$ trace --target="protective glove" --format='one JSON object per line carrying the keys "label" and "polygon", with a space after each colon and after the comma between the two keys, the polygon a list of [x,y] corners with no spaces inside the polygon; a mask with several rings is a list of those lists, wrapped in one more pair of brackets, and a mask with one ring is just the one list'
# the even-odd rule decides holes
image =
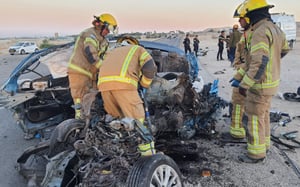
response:
{"label": "protective glove", "polygon": [[246,93],[247,91],[248,90],[242,87],[239,87],[239,93],[245,97],[246,97],[247,94]]}
{"label": "protective glove", "polygon": [[217,96],[218,92],[218,86],[219,80],[217,79],[215,80],[214,80],[212,85],[211,86],[209,93],[212,94],[216,94]]}
{"label": "protective glove", "polygon": [[230,82],[232,87],[234,87],[238,88],[240,83],[241,82],[233,78],[228,82]]}
{"label": "protective glove", "polygon": [[147,89],[142,86],[141,86],[139,83],[138,88],[139,93],[141,91],[145,96]]}

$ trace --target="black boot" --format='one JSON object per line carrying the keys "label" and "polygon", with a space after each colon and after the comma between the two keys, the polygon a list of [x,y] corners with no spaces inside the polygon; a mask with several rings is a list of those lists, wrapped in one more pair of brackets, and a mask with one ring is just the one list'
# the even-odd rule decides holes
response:
{"label": "black boot", "polygon": [[251,158],[247,155],[240,155],[242,156],[238,156],[238,160],[245,163],[253,163],[251,164],[255,163],[259,163],[264,161],[265,159],[266,158],[255,159]]}

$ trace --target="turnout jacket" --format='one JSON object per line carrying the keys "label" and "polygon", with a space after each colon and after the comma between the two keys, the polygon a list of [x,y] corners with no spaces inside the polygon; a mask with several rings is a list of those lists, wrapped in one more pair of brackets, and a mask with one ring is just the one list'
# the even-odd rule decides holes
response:
{"label": "turnout jacket", "polygon": [[68,68],[68,72],[71,73],[78,73],[83,74],[87,76],[92,80],[96,80],[96,75],[102,63],[102,59],[104,54],[108,47],[108,42],[104,37],[100,35],[99,31],[97,30],[93,27],[92,27],[83,31],[78,37],[75,44],[73,52],[69,61]]}
{"label": "turnout jacket", "polygon": [[243,77],[245,74],[247,66],[246,61],[249,50],[247,47],[247,39],[251,30],[252,29],[249,29],[245,31],[244,30],[243,34],[240,39],[236,46],[235,56],[233,64],[233,66],[237,71],[235,75],[234,76],[235,79],[241,81]]}
{"label": "turnout jacket", "polygon": [[139,84],[145,88],[149,87],[157,71],[157,68],[150,54],[143,47],[136,45],[129,45],[127,46],[117,47],[117,48],[107,51],[105,58],[99,71],[98,83],[98,87],[99,91],[122,90],[122,89],[131,90],[137,90]]}
{"label": "turnout jacket", "polygon": [[280,79],[280,63],[281,57],[288,53],[289,48],[283,31],[270,20],[268,19],[263,19],[251,27],[251,31],[248,37],[247,48],[250,50],[248,54],[246,65],[246,71],[240,84],[240,87],[247,89],[252,92],[261,95],[272,95],[276,94],[279,85]]}

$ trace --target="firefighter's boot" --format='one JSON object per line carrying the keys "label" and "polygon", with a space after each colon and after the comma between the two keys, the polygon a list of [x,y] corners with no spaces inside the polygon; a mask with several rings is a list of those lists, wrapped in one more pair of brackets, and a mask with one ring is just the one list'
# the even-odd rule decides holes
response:
{"label": "firefighter's boot", "polygon": [[75,98],[75,105],[73,107],[75,111],[75,119],[81,119],[81,101],[78,97],[76,100]]}
{"label": "firefighter's boot", "polygon": [[149,143],[139,144],[138,146],[138,150],[141,154],[141,156],[150,156],[156,154],[156,151],[154,147],[154,141],[152,141]]}

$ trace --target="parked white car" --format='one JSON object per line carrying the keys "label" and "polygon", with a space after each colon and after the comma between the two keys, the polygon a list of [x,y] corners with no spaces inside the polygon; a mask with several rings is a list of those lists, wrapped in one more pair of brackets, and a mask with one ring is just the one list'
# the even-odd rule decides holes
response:
{"label": "parked white car", "polygon": [[19,42],[9,48],[9,52],[11,55],[18,54],[25,54],[35,52],[39,50],[36,44],[37,43],[31,42],[23,41],[25,42]]}

